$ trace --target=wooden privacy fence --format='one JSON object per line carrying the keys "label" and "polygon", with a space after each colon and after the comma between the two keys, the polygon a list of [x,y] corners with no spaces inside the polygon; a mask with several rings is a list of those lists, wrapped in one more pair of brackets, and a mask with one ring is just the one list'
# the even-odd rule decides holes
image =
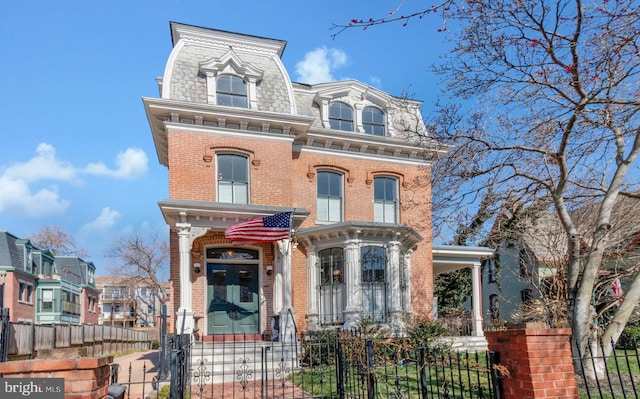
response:
{"label": "wooden privacy fence", "polygon": [[101,356],[129,350],[150,350],[151,342],[147,332],[102,325],[85,324],[81,325],[38,325],[30,323],[10,323],[8,336],[4,336],[8,341],[8,360],[62,357],[87,356]]}

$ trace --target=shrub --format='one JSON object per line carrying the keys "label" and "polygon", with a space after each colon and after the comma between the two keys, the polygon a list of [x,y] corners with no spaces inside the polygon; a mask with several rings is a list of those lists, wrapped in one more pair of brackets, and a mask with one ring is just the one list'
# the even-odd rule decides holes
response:
{"label": "shrub", "polygon": [[620,336],[617,342],[616,347],[620,349],[629,349],[634,350],[638,348],[640,343],[640,324],[634,324],[632,325],[627,325]]}
{"label": "shrub", "polygon": [[405,331],[409,346],[413,349],[430,346],[440,337],[443,336],[446,330],[443,325],[426,317],[422,316],[423,317],[414,317],[413,319],[406,323]]}

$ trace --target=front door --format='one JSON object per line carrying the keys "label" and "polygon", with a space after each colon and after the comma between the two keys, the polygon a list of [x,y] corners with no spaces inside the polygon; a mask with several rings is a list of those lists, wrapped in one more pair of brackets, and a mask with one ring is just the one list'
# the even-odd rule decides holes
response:
{"label": "front door", "polygon": [[215,334],[259,333],[258,269],[258,264],[226,264],[208,263],[207,268],[208,292],[208,319],[207,334]]}

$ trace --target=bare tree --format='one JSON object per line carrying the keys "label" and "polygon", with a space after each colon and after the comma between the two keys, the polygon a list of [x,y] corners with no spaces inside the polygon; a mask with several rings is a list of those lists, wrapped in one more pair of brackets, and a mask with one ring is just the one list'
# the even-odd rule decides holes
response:
{"label": "bare tree", "polygon": [[[593,296],[597,289],[610,238],[614,203],[621,197],[638,198],[639,181],[636,160],[640,151],[640,104],[638,93],[640,70],[640,4],[631,0],[584,3],[580,0],[503,1],[499,2],[469,0],[456,6],[451,3],[442,7],[444,18],[453,19],[462,24],[453,49],[444,63],[435,69],[446,81],[445,91],[456,100],[465,101],[464,106],[448,104],[441,108],[440,118],[434,121],[435,134],[456,148],[456,154],[467,161],[453,164],[448,179],[458,185],[467,184],[465,203],[482,196],[486,186],[491,186],[494,195],[513,196],[526,206],[541,197],[548,199],[562,227],[568,246],[566,265],[568,293],[568,317],[577,345],[583,352],[596,331]],[[629,287],[606,327],[600,334],[605,344],[605,355],[613,349],[609,343],[617,341],[640,297],[640,275],[636,272],[629,279]],[[590,216],[591,223],[579,223],[573,211],[589,204],[593,206]],[[371,25],[386,23],[384,19],[372,19]],[[354,27],[368,24],[357,20]]]}
{"label": "bare tree", "polygon": [[87,252],[84,248],[79,248],[74,237],[66,232],[61,226],[57,225],[47,226],[49,225],[44,225],[35,233],[30,238],[31,241],[37,248],[49,250],[54,256],[71,256],[84,257],[88,256]]}
{"label": "bare tree", "polygon": [[[136,234],[120,238],[114,241],[106,255],[115,260],[115,264],[110,267],[110,273],[115,276],[124,277],[131,292],[136,292],[137,288],[145,287],[152,290],[152,298],[137,297],[139,301],[152,300],[161,304],[166,302],[168,294],[164,283],[168,281],[167,270],[167,263],[169,255],[169,244],[165,241],[159,240],[155,234],[148,238]],[[147,303],[146,306],[153,306],[153,303]]]}

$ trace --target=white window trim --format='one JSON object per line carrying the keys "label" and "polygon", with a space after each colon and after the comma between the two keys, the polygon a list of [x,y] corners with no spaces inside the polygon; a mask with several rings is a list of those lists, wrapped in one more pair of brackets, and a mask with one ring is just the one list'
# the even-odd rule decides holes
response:
{"label": "white window trim", "polygon": [[[324,169],[316,171],[316,224],[325,225],[343,222],[345,219],[345,175],[344,173],[329,169]],[[340,213],[340,217],[338,221],[332,220],[320,220],[318,217],[318,210],[317,206],[318,198],[318,189],[317,184],[318,174],[323,172],[332,173],[339,175],[341,179],[341,194]]]}
{"label": "white window trim", "polygon": [[[246,154],[233,152],[220,152],[215,154],[216,164],[216,172],[215,176],[216,182],[216,201],[221,203],[220,196],[219,181],[220,183],[219,174],[220,174],[219,169],[218,157],[221,155],[234,155],[243,157],[246,159],[247,173],[247,189],[246,196],[247,194],[247,199],[246,203],[229,202],[235,204],[246,205],[251,204],[251,184],[250,161],[250,156]],[[229,203],[228,201],[223,203]]]}
{"label": "white window trim", "polygon": [[217,105],[217,88],[216,81],[218,76],[223,74],[234,75],[244,79],[247,84],[247,105],[248,109],[258,109],[257,96],[257,83],[262,80],[263,75],[263,71],[256,68],[251,65],[244,62],[237,56],[233,50],[229,50],[226,54],[219,58],[213,58],[207,61],[200,63],[199,68],[201,73],[205,74],[207,89],[207,103]]}

